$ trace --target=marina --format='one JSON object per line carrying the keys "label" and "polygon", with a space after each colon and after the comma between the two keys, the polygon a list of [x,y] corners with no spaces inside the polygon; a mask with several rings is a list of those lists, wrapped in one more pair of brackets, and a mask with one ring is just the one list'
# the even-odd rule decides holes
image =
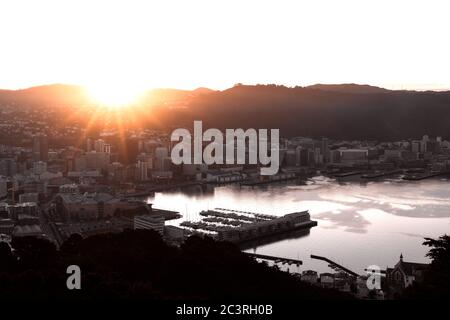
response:
{"label": "marina", "polygon": [[199,222],[184,221],[179,225],[198,231],[202,231],[213,232],[212,236],[221,241],[229,241],[235,243],[239,243],[267,237],[292,231],[298,229],[310,228],[317,225],[317,221],[312,221],[308,211],[290,213],[280,217],[257,213],[219,208],[213,210],[207,210],[199,213],[202,218]]}

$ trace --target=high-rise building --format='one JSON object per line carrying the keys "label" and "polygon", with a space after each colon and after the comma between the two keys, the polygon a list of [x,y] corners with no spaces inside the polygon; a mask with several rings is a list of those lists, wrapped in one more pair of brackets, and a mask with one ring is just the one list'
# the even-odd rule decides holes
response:
{"label": "high-rise building", "polygon": [[16,161],[12,158],[8,158],[4,159],[1,159],[0,162],[0,175],[10,177],[14,175],[18,172],[18,166]]}
{"label": "high-rise building", "polygon": [[307,148],[304,148],[300,146],[299,145],[296,149],[296,162],[297,166],[308,166],[309,162],[308,161],[308,153],[309,153]]}
{"label": "high-rise building", "polygon": [[33,137],[33,157],[34,161],[48,161],[48,150],[49,152],[48,140],[47,136],[42,134],[38,134]]}
{"label": "high-rise building", "polygon": [[93,143],[91,138],[87,138],[86,141],[86,151],[89,152],[93,150]]}
{"label": "high-rise building", "polygon": [[138,161],[137,164],[137,170],[138,180],[143,181],[149,180],[148,179],[148,162],[146,161]]}
{"label": "high-rise building", "polygon": [[104,152],[105,142],[104,140],[100,139],[96,140],[95,139],[94,148],[97,153],[98,152]]}
{"label": "high-rise building", "polygon": [[314,151],[314,163],[317,165],[323,164],[323,154],[321,153],[321,149],[319,148],[315,148]]}
{"label": "high-rise building", "polygon": [[111,152],[111,145],[109,144],[105,144],[104,146],[104,150],[103,152],[110,154]]}
{"label": "high-rise building", "polygon": [[411,142],[411,151],[415,153],[420,153],[422,149],[422,141],[418,140],[415,140]]}
{"label": "high-rise building", "polygon": [[330,155],[329,144],[328,138],[322,138],[321,145],[321,153],[323,157],[323,162],[328,163],[330,159]]}
{"label": "high-rise building", "polygon": [[340,163],[341,155],[340,151],[338,150],[331,150],[330,153],[330,161],[333,163]]}
{"label": "high-rise building", "polygon": [[164,165],[165,161],[169,156],[168,148],[164,147],[159,147],[155,149],[155,160],[154,165],[155,169],[161,171],[161,170],[165,170]]}
{"label": "high-rise building", "polygon": [[7,195],[7,182],[8,182],[6,178],[0,176],[0,199],[5,198]]}

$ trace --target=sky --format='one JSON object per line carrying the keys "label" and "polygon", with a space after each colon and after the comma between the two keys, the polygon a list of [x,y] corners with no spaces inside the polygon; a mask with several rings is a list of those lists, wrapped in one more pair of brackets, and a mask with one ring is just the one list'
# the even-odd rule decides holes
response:
{"label": "sky", "polygon": [[450,42],[448,42],[450,2],[430,0],[423,1],[381,0],[372,1],[356,0],[329,1],[319,0],[304,1],[264,0],[167,0],[127,1],[63,0],[0,0],[0,88],[14,89],[49,83],[68,83],[106,90],[139,90],[143,88],[168,87],[191,89],[203,86],[221,90],[237,83],[251,84],[272,83],[293,86],[320,83],[355,83],[376,85],[392,89],[450,89]]}

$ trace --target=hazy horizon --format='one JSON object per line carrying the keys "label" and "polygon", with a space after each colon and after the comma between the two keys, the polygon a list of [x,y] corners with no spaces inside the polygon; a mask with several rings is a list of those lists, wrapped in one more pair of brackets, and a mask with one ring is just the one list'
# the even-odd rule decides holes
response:
{"label": "hazy horizon", "polygon": [[[204,85],[200,85],[192,87],[167,87],[169,86],[162,87],[148,87],[142,86],[144,91],[149,90],[167,89],[191,91],[202,88],[217,91],[223,91],[232,88],[238,84],[246,86],[269,85],[284,86],[288,88],[303,87],[310,87],[318,85],[329,86],[351,85],[376,87],[393,91],[397,90],[412,91],[430,91],[439,92],[450,91],[450,87],[440,88],[403,88],[405,87],[394,88],[371,84],[365,83],[357,83],[353,82],[343,83],[327,83],[321,82],[302,85],[298,84],[290,85],[279,83],[244,83],[238,82],[233,85],[221,88],[216,88]],[[12,88],[0,87],[0,90],[4,90],[17,91],[24,90],[32,88],[48,86],[64,85],[65,86],[75,86],[84,88],[88,87],[82,84],[73,83],[55,82],[49,83],[39,83],[28,86],[22,87],[16,87]]]}

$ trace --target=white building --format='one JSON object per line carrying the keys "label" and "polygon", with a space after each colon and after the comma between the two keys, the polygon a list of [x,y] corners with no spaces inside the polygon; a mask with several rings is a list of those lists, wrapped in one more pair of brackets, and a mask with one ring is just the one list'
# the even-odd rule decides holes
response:
{"label": "white building", "polygon": [[134,229],[140,229],[153,230],[157,232],[161,235],[163,235],[164,229],[165,220],[163,216],[162,216],[140,215],[142,216],[135,216],[134,219]]}

